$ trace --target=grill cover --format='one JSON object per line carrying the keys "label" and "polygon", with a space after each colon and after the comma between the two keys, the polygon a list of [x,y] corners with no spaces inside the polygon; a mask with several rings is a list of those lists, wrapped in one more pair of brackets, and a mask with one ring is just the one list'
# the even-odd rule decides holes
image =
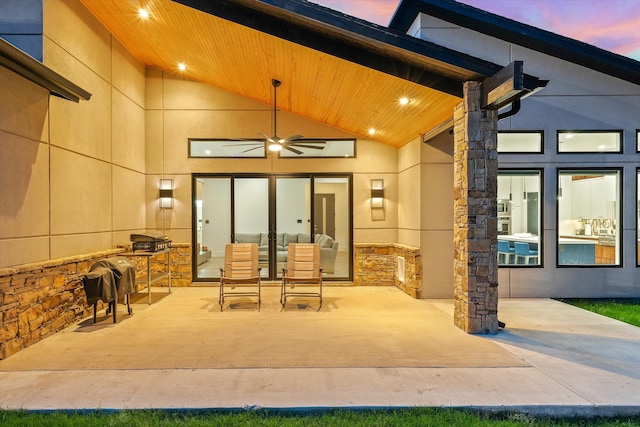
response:
{"label": "grill cover", "polygon": [[116,282],[111,268],[99,267],[94,268],[95,264],[91,269],[83,278],[83,284],[88,304],[92,305],[98,301],[102,301],[106,303],[114,301],[117,295],[117,291]]}
{"label": "grill cover", "polygon": [[95,270],[93,269],[104,268],[110,269],[113,275],[118,298],[122,299],[125,295],[133,293],[135,289],[135,275],[136,271],[134,266],[127,257],[111,257],[94,263],[90,269],[90,273]]}

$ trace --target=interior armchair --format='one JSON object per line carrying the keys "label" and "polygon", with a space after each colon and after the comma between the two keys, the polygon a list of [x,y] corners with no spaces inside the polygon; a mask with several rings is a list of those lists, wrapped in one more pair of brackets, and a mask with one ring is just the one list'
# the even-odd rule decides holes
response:
{"label": "interior armchair", "polygon": [[261,298],[261,284],[258,249],[257,243],[228,243],[225,248],[224,268],[220,268],[220,285],[219,304],[222,312],[226,297],[241,297],[252,296],[257,297],[257,302],[258,310],[260,310]]}
{"label": "interior armchair", "polygon": [[322,305],[322,269],[320,266],[320,245],[316,243],[290,243],[288,247],[287,266],[283,271],[281,294],[280,301],[284,309],[288,296],[310,296],[319,298],[319,310]]}

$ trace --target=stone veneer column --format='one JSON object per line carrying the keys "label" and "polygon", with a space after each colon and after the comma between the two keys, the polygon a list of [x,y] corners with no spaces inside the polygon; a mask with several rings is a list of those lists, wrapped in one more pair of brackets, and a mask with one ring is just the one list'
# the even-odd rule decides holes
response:
{"label": "stone veneer column", "polygon": [[497,111],[480,109],[481,85],[477,82],[465,82],[464,87],[464,100],[454,110],[454,293],[455,304],[454,313],[454,324],[468,333],[481,333],[486,334],[497,333],[498,329],[497,306],[498,302],[497,283],[497,219],[496,215],[497,179]]}

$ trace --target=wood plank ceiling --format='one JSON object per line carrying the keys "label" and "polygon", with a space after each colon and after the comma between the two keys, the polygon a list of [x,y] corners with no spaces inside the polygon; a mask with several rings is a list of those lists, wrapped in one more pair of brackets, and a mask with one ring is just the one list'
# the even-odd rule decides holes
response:
{"label": "wood plank ceiling", "polygon": [[[278,90],[278,110],[285,110],[346,131],[363,138],[376,140],[395,147],[400,147],[452,117],[454,106],[461,100],[457,97],[317,51],[196,10],[168,0],[81,0],[91,13],[145,66],[176,72],[179,63],[184,63],[187,68],[183,73],[187,77],[264,103],[266,109],[273,105],[272,77],[283,83]],[[138,16],[137,8],[143,5],[150,13],[149,19],[144,20]],[[398,100],[405,96],[411,101],[406,105],[400,105]],[[304,135],[308,138],[322,138],[323,135]],[[377,129],[374,136],[368,134],[369,128]]]}

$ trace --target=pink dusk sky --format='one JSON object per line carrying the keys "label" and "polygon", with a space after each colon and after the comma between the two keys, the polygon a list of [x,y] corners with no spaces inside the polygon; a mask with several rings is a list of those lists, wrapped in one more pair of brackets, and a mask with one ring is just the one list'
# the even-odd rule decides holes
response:
{"label": "pink dusk sky", "polygon": [[[640,61],[640,0],[458,0],[461,2],[480,9],[590,44]],[[400,0],[309,0],[315,3],[382,25],[387,26]]]}

